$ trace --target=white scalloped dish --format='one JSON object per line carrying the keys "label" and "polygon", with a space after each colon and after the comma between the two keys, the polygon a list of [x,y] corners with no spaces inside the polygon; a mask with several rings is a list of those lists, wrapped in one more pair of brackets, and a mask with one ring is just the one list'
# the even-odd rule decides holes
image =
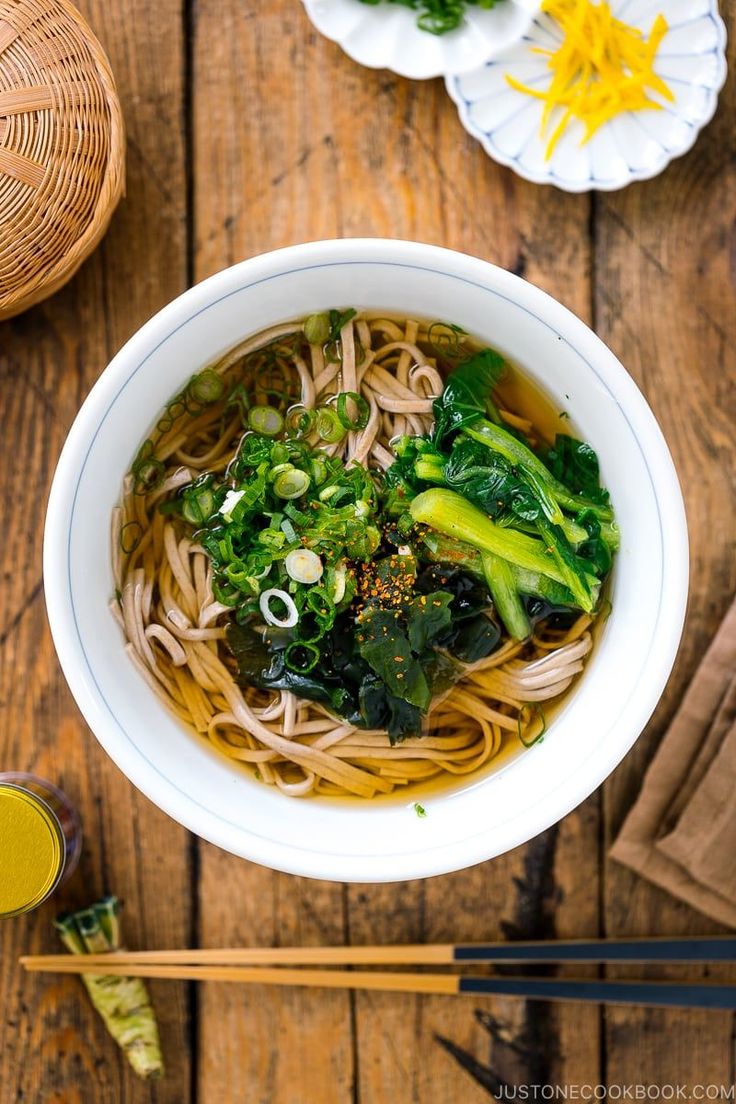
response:
{"label": "white scalloped dish", "polygon": [[726,74],[726,31],[715,0],[611,0],[614,15],[648,33],[656,14],[662,12],[670,26],[659,47],[654,71],[666,81],[674,96],[674,103],[665,103],[662,110],[645,110],[619,115],[603,126],[582,146],[583,126],[573,120],[559,141],[549,161],[545,159],[546,138],[540,135],[542,103],[508,86],[506,73],[523,83],[543,90],[551,80],[546,57],[533,53],[534,48],[555,49],[561,40],[560,28],[545,14],[537,15],[522,40],[505,52],[474,71],[446,78],[447,91],[456,103],[463,126],[482,144],[490,156],[532,182],[550,184],[571,192],[618,189],[635,180],[653,178],[674,158],[682,155],[693,146],[701,128],[712,119]]}
{"label": "white scalloped dish", "polygon": [[462,25],[457,29],[438,36],[417,27],[418,12],[399,4],[384,2],[370,4],[355,0],[302,0],[308,15],[319,32],[338,44],[354,61],[371,68],[385,68],[410,79],[427,79],[451,73],[463,73],[474,69],[519,41],[529,28],[534,14],[539,10],[540,0],[500,0],[492,10],[483,10],[473,5],[468,6]]}

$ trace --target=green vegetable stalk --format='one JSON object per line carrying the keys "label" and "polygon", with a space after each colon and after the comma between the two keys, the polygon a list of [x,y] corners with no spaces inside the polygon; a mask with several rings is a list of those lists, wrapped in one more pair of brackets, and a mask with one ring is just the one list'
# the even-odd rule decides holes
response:
{"label": "green vegetable stalk", "polygon": [[520,641],[528,638],[531,633],[531,627],[514,578],[512,565],[503,559],[487,552],[481,553],[484,574],[498,614],[513,638]]}
{"label": "green vegetable stalk", "polygon": [[[570,588],[581,608],[587,612],[593,611],[594,603],[591,582],[585,577],[576,576],[570,564],[562,561],[557,542],[547,546],[535,538],[495,523],[460,494],[443,488],[433,488],[417,496],[410,505],[410,513],[416,523],[425,524],[448,536],[464,542],[483,552],[491,553],[527,571],[542,574]],[[571,581],[575,581],[575,590],[570,585]],[[554,532],[550,527],[549,532],[554,537]]]}
{"label": "green vegetable stalk", "polygon": [[[102,1018],[107,1030],[126,1056],[137,1075],[145,1079],[161,1077],[164,1071],[156,1017],[142,979],[84,973],[81,978],[96,1009]],[[119,903],[117,898],[108,896],[89,907],[72,914],[62,914],[55,922],[55,926],[65,947],[73,954],[92,954],[112,952],[120,949]]]}
{"label": "green vegetable stalk", "polygon": [[[479,578],[486,578],[483,562],[483,555],[470,545],[437,532],[428,531],[424,536],[422,541],[425,554],[433,562],[442,564],[449,563]],[[570,590],[563,585],[538,572],[530,571],[513,564],[509,565],[516,588],[521,594],[543,599],[552,606],[573,607],[577,604]],[[600,584],[592,584],[594,604],[597,605]]]}

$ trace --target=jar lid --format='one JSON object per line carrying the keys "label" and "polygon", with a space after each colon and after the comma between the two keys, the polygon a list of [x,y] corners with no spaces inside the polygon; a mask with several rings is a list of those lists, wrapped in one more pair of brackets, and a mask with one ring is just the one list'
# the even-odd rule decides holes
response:
{"label": "jar lid", "polygon": [[58,821],[52,811],[38,797],[15,785],[3,784],[0,788],[0,916],[10,916],[28,911],[43,901],[54,887],[62,871],[64,860],[64,840]]}

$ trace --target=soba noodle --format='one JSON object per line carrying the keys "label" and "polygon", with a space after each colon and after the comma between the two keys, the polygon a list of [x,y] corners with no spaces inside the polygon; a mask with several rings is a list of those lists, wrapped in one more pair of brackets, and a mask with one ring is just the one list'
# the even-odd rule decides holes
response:
{"label": "soba noodle", "polygon": [[[112,541],[114,574],[118,596],[111,605],[125,635],[127,653],[150,688],[182,723],[195,729],[223,754],[248,766],[261,781],[295,797],[313,794],[371,797],[435,778],[467,775],[487,765],[509,742],[538,732],[538,704],[563,694],[578,675],[591,648],[590,616],[582,615],[565,631],[541,624],[527,642],[507,641],[488,657],[467,667],[459,683],[432,703],[425,735],[392,745],[385,731],[363,729],[331,715],[326,707],[288,692],[241,688],[236,681],[234,660],[224,638],[231,609],[214,598],[212,564],[204,550],[177,520],[158,511],[159,504],[204,472],[224,472],[237,450],[243,432],[240,414],[222,400],[200,408],[178,410],[174,399],[152,433],[156,459],[165,467],[157,487],[141,494],[133,473],[126,478],[121,505],[114,513]],[[428,325],[414,321],[360,317],[347,321],[340,331],[340,358],[326,359],[322,345],[306,343],[300,322],[280,325],[246,339],[212,368],[232,386],[242,379],[255,389],[258,402],[275,387],[311,411],[322,397],[339,391],[360,393],[369,405],[367,425],[324,449],[328,454],[384,471],[394,460],[390,442],[399,434],[425,434],[432,425],[432,400],[444,387],[437,357],[429,354]],[[532,423],[512,412],[501,411],[505,422],[529,432]]]}

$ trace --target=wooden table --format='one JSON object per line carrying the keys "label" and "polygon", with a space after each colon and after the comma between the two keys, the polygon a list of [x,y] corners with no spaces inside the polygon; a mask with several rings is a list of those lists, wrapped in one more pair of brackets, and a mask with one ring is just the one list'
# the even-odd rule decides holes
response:
{"label": "wooden table", "polygon": [[[128,192],[99,251],[55,298],[0,328],[0,398],[3,434],[0,623],[0,762],[5,768],[31,769],[63,784],[82,810],[87,841],[80,873],[59,899],[32,916],[2,923],[0,969],[0,1102],[69,1104],[153,1101],[180,1104],[481,1104],[497,1084],[733,1084],[733,1017],[726,1014],[579,1007],[385,995],[153,985],[169,1073],[156,1088],[138,1084],[101,1027],[75,979],[25,979],[15,966],[18,953],[55,949],[50,920],[59,904],[84,904],[108,888],[123,897],[129,946],[325,943],[712,932],[713,925],[606,859],[606,848],[636,794],[647,762],[734,590],[736,291],[736,136],[733,79],[697,148],[655,180],[610,195],[572,196],[528,184],[491,162],[462,129],[441,82],[414,83],[358,67],[311,28],[296,0],[85,0],[83,7],[113,60],[128,126]],[[137,793],[95,743],[68,694],[51,645],[42,598],[41,547],[44,504],[56,458],[80,403],[109,358],[143,321],[190,284],[248,255],[303,240],[358,235],[398,236],[442,244],[492,260],[545,288],[595,328],[642,386],[668,437],[684,487],[692,538],[691,610],[677,667],[653,723],[607,784],[563,822],[511,854],[463,873],[412,884],[349,887],[279,875],[237,859],[192,837]],[[725,0],[732,30],[736,30],[736,0]]]}

